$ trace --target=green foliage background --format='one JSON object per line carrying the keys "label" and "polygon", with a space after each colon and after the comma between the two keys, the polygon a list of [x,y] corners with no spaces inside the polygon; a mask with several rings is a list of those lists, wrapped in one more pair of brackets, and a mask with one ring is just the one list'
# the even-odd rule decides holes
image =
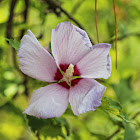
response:
{"label": "green foliage background", "polygon": [[[23,110],[27,107],[33,90],[46,85],[46,83],[40,82],[22,74],[18,67],[18,59],[15,51],[10,44],[18,45],[19,41],[24,34],[27,33],[27,29],[30,29],[35,35],[43,46],[49,49],[51,37],[51,30],[54,29],[59,22],[69,21],[78,26],[78,25],[84,28],[90,37],[93,43],[97,43],[95,23],[95,0],[24,0],[0,0],[0,140],[65,140],[126,140],[140,140],[140,59],[140,4],[139,0],[116,0],[116,9],[118,22],[118,70],[115,69],[115,54],[114,41],[115,37],[113,5],[113,1],[110,0],[106,1],[101,0],[97,2],[98,27],[100,42],[107,42],[112,44],[111,54],[112,64],[112,73],[110,78],[106,80],[102,79],[99,81],[107,87],[101,106],[95,111],[86,113],[78,116],[74,116],[69,106],[66,112],[59,118],[48,119],[44,120],[22,114]],[[7,39],[13,38],[17,40],[9,40],[9,45]],[[13,9],[13,15],[12,12],[12,7]]]}

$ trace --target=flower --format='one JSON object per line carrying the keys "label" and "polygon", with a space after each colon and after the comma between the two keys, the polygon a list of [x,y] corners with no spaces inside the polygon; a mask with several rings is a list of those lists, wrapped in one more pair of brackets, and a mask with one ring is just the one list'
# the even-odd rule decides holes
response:
{"label": "flower", "polygon": [[101,43],[92,46],[87,34],[85,31],[73,25],[69,22],[64,22],[57,25],[56,29],[52,29],[51,44],[53,58],[47,50],[42,47],[33,34],[29,29],[28,34],[23,36],[20,47],[18,51],[19,61],[19,66],[22,72],[27,75],[41,81],[50,82],[54,82],[54,83],[38,89],[34,90],[30,100],[29,105],[24,112],[29,115],[35,116],[38,118],[45,118],[60,117],[64,113],[67,108],[69,101],[73,111],[75,115],[79,115],[88,111],[94,111],[97,107],[101,105],[102,96],[106,88],[95,80],[95,78],[102,78],[106,79],[110,76],[111,70],[111,61],[109,52],[111,47],[111,44]]}

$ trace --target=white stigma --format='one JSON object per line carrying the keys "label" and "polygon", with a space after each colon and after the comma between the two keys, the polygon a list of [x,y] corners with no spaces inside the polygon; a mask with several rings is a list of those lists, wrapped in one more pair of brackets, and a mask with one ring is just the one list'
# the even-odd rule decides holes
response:
{"label": "white stigma", "polygon": [[71,82],[73,75],[74,69],[74,65],[72,64],[70,64],[68,68],[64,74],[64,75],[63,79],[67,82]]}

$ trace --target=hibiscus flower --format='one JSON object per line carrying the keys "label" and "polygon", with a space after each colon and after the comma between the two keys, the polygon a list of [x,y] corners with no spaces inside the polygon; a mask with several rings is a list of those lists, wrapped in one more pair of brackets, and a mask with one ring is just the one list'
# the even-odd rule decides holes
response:
{"label": "hibiscus flower", "polygon": [[101,99],[106,87],[102,85],[93,79],[102,78],[106,79],[110,77],[111,69],[111,61],[109,52],[111,47],[111,44],[101,43],[97,44],[92,46],[92,45],[86,32],[83,30],[75,26],[69,22],[64,22],[57,25],[56,29],[52,29],[51,44],[52,52],[53,56],[45,49],[41,46],[32,32],[28,29],[28,34],[23,36],[20,47],[18,51],[19,61],[19,66],[22,72],[27,75],[38,80],[46,82],[51,82],[52,84],[45,86],[33,91],[29,104],[29,106],[25,109],[24,113],[40,118],[47,119],[45,118],[60,117],[64,113],[67,108],[69,102],[70,103],[73,113],[77,115],[84,113],[88,111],[93,111],[101,105]]}

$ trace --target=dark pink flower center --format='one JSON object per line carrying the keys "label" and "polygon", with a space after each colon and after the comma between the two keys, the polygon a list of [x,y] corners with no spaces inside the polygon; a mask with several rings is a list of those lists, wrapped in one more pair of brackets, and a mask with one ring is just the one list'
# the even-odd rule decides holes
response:
{"label": "dark pink flower center", "polygon": [[[62,79],[63,77],[63,76],[59,69],[57,67],[57,71],[56,71],[54,79],[58,81]],[[65,73],[69,66],[69,64],[61,64],[59,65],[61,70]],[[74,69],[73,76],[80,76],[81,74],[79,70],[75,64]],[[71,80],[71,85],[72,87],[76,85],[77,83],[78,85],[78,82],[83,78],[79,78]],[[58,83],[58,84],[68,89],[71,87],[68,85],[66,81],[65,81]]]}

